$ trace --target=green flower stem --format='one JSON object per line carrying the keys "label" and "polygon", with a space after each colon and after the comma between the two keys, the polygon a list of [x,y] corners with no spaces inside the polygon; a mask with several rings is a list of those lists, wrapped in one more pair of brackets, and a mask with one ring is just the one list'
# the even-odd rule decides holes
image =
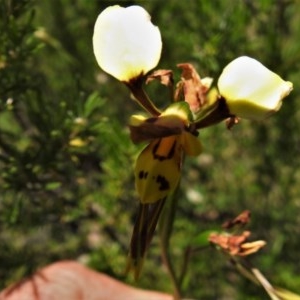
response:
{"label": "green flower stem", "polygon": [[182,264],[181,268],[181,272],[180,272],[178,281],[180,286],[181,287],[185,278],[185,276],[187,273],[189,262],[191,257],[192,251],[191,247],[187,247],[185,250]]}
{"label": "green flower stem", "polygon": [[169,249],[170,241],[171,236],[177,207],[178,199],[176,191],[167,198],[166,206],[163,211],[159,221],[159,234],[161,245],[162,257],[171,278],[174,288],[174,299],[178,300],[181,299],[181,288],[180,283],[176,275]]}
{"label": "green flower stem", "polygon": [[139,77],[132,80],[129,82],[125,82],[126,86],[129,88],[137,102],[148,112],[153,116],[158,116],[162,113],[161,112],[154,104],[150,99],[146,93],[143,88],[143,81],[144,81],[143,77]]}

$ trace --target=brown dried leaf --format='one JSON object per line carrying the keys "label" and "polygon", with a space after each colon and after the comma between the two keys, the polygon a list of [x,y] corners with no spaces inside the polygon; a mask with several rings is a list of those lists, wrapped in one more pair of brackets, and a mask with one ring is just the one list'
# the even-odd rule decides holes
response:
{"label": "brown dried leaf", "polygon": [[161,84],[169,87],[173,87],[174,82],[173,78],[173,74],[172,70],[167,70],[163,69],[161,70],[157,70],[147,76],[146,83],[147,84],[152,81],[155,80],[159,80]]}
{"label": "brown dried leaf", "polygon": [[175,92],[175,100],[179,100],[182,94],[184,99],[190,106],[191,112],[196,113],[206,104],[207,100],[205,95],[209,88],[207,85],[203,84],[200,77],[195,69],[191,64],[187,63],[177,64],[178,67],[182,69],[181,81],[179,83]]}
{"label": "brown dried leaf", "polygon": [[256,252],[264,246],[266,245],[265,241],[258,240],[258,241],[251,242],[247,242],[247,240],[250,235],[250,231],[245,231],[240,235],[229,235],[226,233],[219,234],[215,233],[211,234],[209,238],[209,241],[214,244],[217,245],[223,250],[229,254],[233,256],[246,256]]}
{"label": "brown dried leaf", "polygon": [[249,231],[245,231],[240,235],[234,235],[229,237],[228,242],[228,252],[232,255],[239,255],[242,250],[242,244],[246,242],[247,238],[250,236],[250,232]]}
{"label": "brown dried leaf", "polygon": [[257,240],[257,241],[245,243],[241,245],[241,250],[239,254],[241,256],[246,256],[252,254],[256,252],[266,245],[266,242],[262,240]]}
{"label": "brown dried leaf", "polygon": [[235,218],[231,220],[226,221],[222,226],[222,228],[227,229],[231,229],[232,227],[239,226],[243,226],[249,223],[250,221],[251,212],[248,210],[246,210],[241,213]]}

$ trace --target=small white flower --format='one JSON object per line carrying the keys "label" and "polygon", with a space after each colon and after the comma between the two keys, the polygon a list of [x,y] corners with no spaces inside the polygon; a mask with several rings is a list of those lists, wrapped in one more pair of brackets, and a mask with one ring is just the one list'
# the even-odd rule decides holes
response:
{"label": "small white flower", "polygon": [[279,76],[254,59],[246,56],[242,56],[234,60],[225,67],[218,81],[218,86],[220,94],[225,98],[227,106],[231,114],[243,118],[255,120],[260,120],[279,110],[282,103],[282,99],[290,93],[293,87],[293,83],[284,80]]}
{"label": "small white flower", "polygon": [[161,56],[162,44],[159,28],[155,26],[151,23],[150,16],[141,6],[132,6],[125,8],[116,5],[106,8],[98,17],[94,27],[93,44],[94,54],[99,65],[103,70],[121,81],[128,82],[135,78],[145,74],[157,65]]}

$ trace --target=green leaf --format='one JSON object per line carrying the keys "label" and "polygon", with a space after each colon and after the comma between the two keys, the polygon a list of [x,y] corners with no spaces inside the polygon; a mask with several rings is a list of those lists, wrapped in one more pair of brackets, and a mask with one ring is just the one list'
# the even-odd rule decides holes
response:
{"label": "green leaf", "polygon": [[55,190],[61,187],[61,183],[59,182],[50,182],[45,185],[45,189],[49,191]]}
{"label": "green leaf", "polygon": [[209,238],[209,237],[211,234],[216,232],[216,230],[208,230],[203,232],[202,232],[195,236],[192,240],[191,245],[194,247],[206,247],[210,245]]}
{"label": "green leaf", "polygon": [[104,101],[103,100],[100,96],[98,92],[95,92],[91,94],[87,99],[84,106],[84,116],[87,117],[88,117],[98,109],[102,107],[104,105]]}

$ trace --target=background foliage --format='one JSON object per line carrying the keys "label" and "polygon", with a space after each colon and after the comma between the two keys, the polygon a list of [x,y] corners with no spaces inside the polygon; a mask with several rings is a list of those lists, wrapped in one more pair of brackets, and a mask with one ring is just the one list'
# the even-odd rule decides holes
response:
{"label": "background foliage", "polygon": [[[192,62],[201,75],[217,78],[224,66],[235,57],[245,54],[255,57],[287,80],[294,82],[294,91],[285,102],[280,112],[263,123],[243,122],[228,132],[223,123],[204,130],[199,134],[205,150],[197,159],[188,159],[184,172],[172,245],[173,260],[180,265],[185,247],[197,244],[197,236],[203,231],[219,227],[223,221],[245,209],[252,210],[251,230],[255,238],[267,240],[268,246],[251,260],[274,284],[299,292],[300,205],[299,136],[299,79],[300,31],[299,23],[300,7],[299,1],[285,0],[234,1],[206,0],[180,1],[171,0],[117,1],[58,0],[46,1],[22,0],[0,0],[0,278],[0,288],[29,274],[39,267],[60,259],[78,259],[97,269],[133,284],[131,277],[125,278],[123,274],[129,241],[137,205],[136,195],[134,191],[132,166],[139,149],[130,142],[126,125],[128,117],[138,110],[125,87],[101,71],[96,64],[92,51],[91,40],[94,23],[99,12],[109,5],[118,3],[124,5],[139,4],[147,9],[162,32],[164,48],[159,68],[174,69],[178,79],[177,63]],[[195,253],[192,257],[184,287],[186,296],[201,299],[266,299],[264,292],[241,277],[221,254],[211,248]],[[171,292],[171,284],[160,259],[158,239],[154,238],[139,286]],[[161,107],[166,104],[166,90],[153,83],[149,88],[150,95]]]}

